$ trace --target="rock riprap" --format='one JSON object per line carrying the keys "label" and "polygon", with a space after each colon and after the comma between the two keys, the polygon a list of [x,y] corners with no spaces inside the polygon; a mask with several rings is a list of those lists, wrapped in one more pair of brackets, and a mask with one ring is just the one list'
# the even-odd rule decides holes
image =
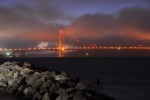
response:
{"label": "rock riprap", "polygon": [[22,99],[33,100],[114,100],[114,99],[102,94],[100,94],[95,91],[86,89],[86,88],[83,82],[74,80],[68,76],[66,72],[60,71],[50,71],[43,68],[34,67],[30,64],[25,62],[24,63],[12,62],[5,62],[5,63],[0,65],[0,91],[9,93],[19,98],[20,96]]}

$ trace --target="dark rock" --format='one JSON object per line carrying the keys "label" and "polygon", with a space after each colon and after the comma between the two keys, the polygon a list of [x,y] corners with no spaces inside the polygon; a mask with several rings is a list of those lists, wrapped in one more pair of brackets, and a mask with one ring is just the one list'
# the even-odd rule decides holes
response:
{"label": "dark rock", "polygon": [[[81,92],[77,92],[72,95],[73,99],[74,100],[88,100],[86,96],[82,95]],[[94,99],[93,98],[93,100],[94,100]],[[100,98],[100,100],[101,100],[101,99]]]}
{"label": "dark rock", "polygon": [[67,88],[66,91],[68,93],[76,92],[77,90],[74,88]]}
{"label": "dark rock", "polygon": [[67,93],[62,93],[64,94],[60,94],[56,99],[57,100],[68,100],[69,96]]}
{"label": "dark rock", "polygon": [[69,87],[74,87],[75,85],[75,81],[71,80],[67,80],[66,83]]}
{"label": "dark rock", "polygon": [[52,84],[53,84],[51,80],[47,80],[41,87],[40,93],[42,93],[48,91],[49,91],[50,87],[51,89]]}
{"label": "dark rock", "polygon": [[36,91],[33,96],[33,100],[40,100],[42,97],[42,95]]}
{"label": "dark rock", "polygon": [[61,70],[60,75],[68,77],[66,76],[68,76],[66,72],[62,71]]}
{"label": "dark rock", "polygon": [[24,86],[22,84],[18,89],[18,91],[23,92],[24,88]]}
{"label": "dark rock", "polygon": [[1,72],[0,73],[0,80],[4,80],[5,78],[5,74]]}
{"label": "dark rock", "polygon": [[65,89],[70,87],[69,86],[69,85],[65,83],[60,83],[60,86]]}
{"label": "dark rock", "polygon": [[7,66],[13,66],[17,64],[17,62],[6,62],[2,65]]}
{"label": "dark rock", "polygon": [[82,90],[86,89],[85,88],[85,85],[81,82],[80,82],[76,84],[75,89]]}
{"label": "dark rock", "polygon": [[4,82],[0,81],[0,86],[5,87],[8,85]]}
{"label": "dark rock", "polygon": [[37,87],[41,86],[45,81],[45,77],[40,73],[37,72],[35,73],[32,75],[31,75],[27,78],[26,79],[26,83],[29,85],[31,85],[36,88]]}
{"label": "dark rock", "polygon": [[70,78],[65,76],[59,75],[58,74],[55,78],[56,81],[60,81],[69,80]]}
{"label": "dark rock", "polygon": [[28,87],[26,87],[23,92],[25,96],[26,95],[27,96],[28,95],[32,95],[34,91],[32,87],[30,86]]}
{"label": "dark rock", "polygon": [[65,93],[65,89],[61,88],[60,88],[54,92],[57,94],[64,94]]}
{"label": "dark rock", "polygon": [[56,100],[56,99],[59,95],[53,92],[52,94],[51,92],[51,100]]}
{"label": "dark rock", "polygon": [[50,72],[51,71],[47,71],[45,72],[41,72],[41,73],[45,78],[46,80],[53,79],[56,77],[56,73],[54,71]]}
{"label": "dark rock", "polygon": [[25,67],[30,68],[32,65],[26,62],[24,62],[21,66]]}
{"label": "dark rock", "polygon": [[50,94],[47,92],[43,95],[42,100],[51,100]]}
{"label": "dark rock", "polygon": [[56,93],[54,92],[60,88],[60,87],[59,83],[55,82],[56,83],[53,83],[50,89],[50,93]]}

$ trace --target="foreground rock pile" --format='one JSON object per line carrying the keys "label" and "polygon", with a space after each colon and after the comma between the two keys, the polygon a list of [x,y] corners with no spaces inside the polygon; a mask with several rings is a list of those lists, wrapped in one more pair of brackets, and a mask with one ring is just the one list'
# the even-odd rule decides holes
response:
{"label": "foreground rock pile", "polygon": [[50,71],[42,68],[36,68],[31,65],[27,63],[7,62],[3,63],[5,64],[0,65],[0,91],[4,91],[18,97],[19,98],[20,97],[24,99],[31,100],[114,100],[114,99],[104,95],[100,94],[99,94],[95,91],[87,90],[82,82],[78,80],[74,80],[69,77],[66,72],[60,71]]}

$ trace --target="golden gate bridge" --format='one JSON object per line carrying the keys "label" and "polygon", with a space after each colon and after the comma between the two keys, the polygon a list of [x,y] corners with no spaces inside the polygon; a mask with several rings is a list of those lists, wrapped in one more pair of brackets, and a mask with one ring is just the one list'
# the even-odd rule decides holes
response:
{"label": "golden gate bridge", "polygon": [[60,31],[59,34],[59,38],[58,47],[52,48],[0,48],[0,51],[4,51],[2,52],[9,51],[25,51],[23,52],[28,51],[58,51],[58,57],[63,57],[63,52],[69,50],[150,50],[150,46],[141,46],[143,45],[135,46],[95,46],[97,45],[91,46],[82,46],[76,47],[78,46],[72,47],[74,46],[68,47],[63,47],[63,31]]}

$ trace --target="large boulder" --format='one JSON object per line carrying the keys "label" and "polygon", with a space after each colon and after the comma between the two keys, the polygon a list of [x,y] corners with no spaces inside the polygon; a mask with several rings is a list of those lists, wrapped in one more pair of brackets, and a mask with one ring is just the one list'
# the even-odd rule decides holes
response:
{"label": "large boulder", "polygon": [[8,86],[7,85],[5,82],[1,81],[0,82],[0,86],[4,87]]}
{"label": "large boulder", "polygon": [[5,78],[5,74],[1,72],[0,73],[0,80],[4,80]]}
{"label": "large boulder", "polygon": [[72,95],[73,99],[74,100],[88,100],[88,98],[80,92],[77,92]]}
{"label": "large boulder", "polygon": [[33,95],[34,91],[32,87],[30,86],[28,87],[26,87],[23,92],[25,96],[26,94],[26,96],[29,95]]}
{"label": "large boulder", "polygon": [[25,78],[27,79],[25,80],[28,85],[31,85],[36,88],[37,87],[41,86],[45,81],[45,77],[41,74],[37,72],[36,72],[33,74],[27,75],[29,76]]}
{"label": "large boulder", "polygon": [[53,84],[51,80],[47,80],[41,87],[40,93],[42,93],[48,91],[49,91],[50,87],[51,89],[52,84]]}
{"label": "large boulder", "polygon": [[42,100],[51,100],[49,92],[47,92],[43,95]]}
{"label": "large boulder", "polygon": [[68,100],[69,96],[67,93],[62,93],[64,94],[60,94],[56,99],[57,100]]}
{"label": "large boulder", "polygon": [[50,89],[50,93],[53,93],[60,88],[60,87],[59,83],[55,82],[56,83],[53,83]]}
{"label": "large boulder", "polygon": [[36,91],[33,96],[33,100],[41,100],[42,96],[39,92]]}
{"label": "large boulder", "polygon": [[76,84],[75,89],[82,90],[86,89],[85,88],[85,85],[81,82],[80,82]]}
{"label": "large boulder", "polygon": [[60,81],[69,80],[70,78],[66,76],[61,75],[57,75],[55,78],[55,80]]}

